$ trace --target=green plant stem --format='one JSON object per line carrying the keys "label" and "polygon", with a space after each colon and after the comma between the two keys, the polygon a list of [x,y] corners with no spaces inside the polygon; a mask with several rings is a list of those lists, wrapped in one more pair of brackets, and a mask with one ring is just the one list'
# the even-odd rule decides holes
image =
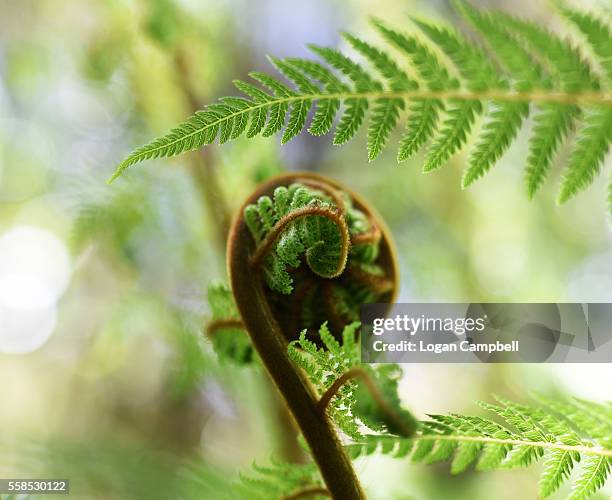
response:
{"label": "green plant stem", "polygon": [[[261,275],[253,270],[250,263],[250,254],[255,246],[240,210],[238,219],[233,223],[228,242],[228,265],[231,285],[238,308],[255,347],[262,361],[284,398],[310,448],[311,452],[332,497],[341,500],[359,500],[365,497],[350,461],[328,417],[320,412],[317,405],[317,398],[305,377],[295,366],[289,358],[287,352],[287,342],[268,304]],[[260,196],[258,191],[244,205],[252,203]]]}
{"label": "green plant stem", "polygon": [[[211,156],[209,147],[193,153],[189,156],[191,173],[200,192],[204,204],[215,229],[215,235],[219,248],[224,251],[229,230],[230,217],[227,203],[222,194],[220,182],[217,173],[217,169]],[[202,108],[202,104],[197,97],[190,83],[190,71],[185,56],[181,50],[177,49],[172,60],[178,76],[178,83],[189,106],[192,114]]]}
{"label": "green plant stem", "polygon": [[578,445],[568,445],[561,443],[542,441],[530,441],[518,439],[507,439],[476,436],[452,435],[427,434],[423,435],[407,438],[416,441],[430,440],[441,441],[484,443],[520,446],[526,446],[565,451],[607,457],[612,457],[612,450],[602,448],[595,446],[591,447]]}

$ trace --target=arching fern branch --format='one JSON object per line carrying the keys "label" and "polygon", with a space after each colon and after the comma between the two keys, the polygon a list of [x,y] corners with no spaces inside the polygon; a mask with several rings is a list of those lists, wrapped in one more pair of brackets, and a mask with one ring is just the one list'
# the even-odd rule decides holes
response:
{"label": "arching fern branch", "polygon": [[[206,107],[165,135],[134,151],[119,165],[111,180],[115,179],[129,166],[147,159],[172,156],[207,145],[218,139],[220,144],[239,137],[269,136],[282,132],[281,143],[286,143],[306,129],[315,136],[329,133],[337,120],[332,142],[338,145],[346,143],[362,128],[370,110],[367,128],[368,159],[373,160],[385,149],[392,132],[405,115],[406,129],[399,142],[398,161],[403,161],[427,146],[424,170],[428,172],[438,169],[476,134],[472,129],[477,117],[484,116],[484,126],[476,138],[463,179],[464,188],[484,175],[510,146],[528,115],[533,112],[535,123],[530,142],[525,174],[528,195],[533,196],[549,174],[556,153],[575,128],[578,132],[564,174],[558,202],[564,202],[589,185],[598,173],[612,141],[612,67],[612,36],[607,21],[591,14],[563,9],[564,16],[581,35],[584,43],[580,49],[538,25],[500,13],[479,11],[459,1],[456,8],[480,34],[482,47],[450,29],[419,21],[413,21],[425,38],[391,29],[378,20],[373,23],[384,39],[402,54],[398,57],[351,34],[343,35],[363,60],[359,63],[333,48],[309,46],[319,61],[297,58],[269,59],[284,78],[256,72],[250,74],[256,84],[235,80],[235,85],[244,97],[224,97]],[[308,125],[308,114],[314,109],[313,118]]]}
{"label": "arching fern branch", "polygon": [[462,473],[474,462],[476,470],[483,471],[507,468],[524,467],[541,460],[544,468],[539,481],[539,497],[547,497],[553,494],[566,482],[571,482],[573,487],[569,498],[573,500],[587,499],[605,484],[612,466],[612,405],[576,400],[566,401],[539,397],[541,407],[528,406],[497,398],[497,404],[481,403],[482,407],[491,412],[504,424],[488,418],[455,414],[445,415],[431,415],[431,420],[423,422],[421,432],[412,439],[386,435],[369,436],[359,443],[348,445],[349,454],[354,458],[375,453],[381,453],[399,458],[411,456],[412,461],[430,464],[450,460],[452,474]]}

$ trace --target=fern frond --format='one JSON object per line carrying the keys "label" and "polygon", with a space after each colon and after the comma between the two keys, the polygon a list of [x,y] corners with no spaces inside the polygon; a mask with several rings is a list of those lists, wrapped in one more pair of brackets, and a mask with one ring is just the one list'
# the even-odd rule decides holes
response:
{"label": "fern frond", "polygon": [[[562,8],[563,16],[580,31],[588,48],[598,59],[598,68],[593,67],[584,56],[585,47],[579,48],[534,23],[496,12],[483,12],[457,0],[457,9],[471,24],[484,42],[483,46],[450,29],[421,21],[414,21],[427,43],[412,34],[403,34],[374,19],[374,25],[386,43],[394,47],[407,62],[407,67],[387,50],[351,34],[343,36],[363,60],[359,63],[334,48],[309,46],[319,61],[297,58],[269,59],[286,81],[258,72],[250,73],[254,82],[235,81],[235,86],[245,97],[226,97],[206,107],[166,134],[137,149],[120,163],[111,179],[116,179],[127,167],[144,160],[172,156],[210,144],[218,139],[221,144],[242,137],[269,136],[282,132],[281,143],[286,143],[306,130],[316,136],[333,132],[333,145],[348,143],[367,124],[367,157],[371,162],[386,149],[393,132],[405,115],[405,131],[400,138],[397,159],[399,163],[427,147],[424,171],[429,172],[440,168],[473,137],[473,124],[480,115],[484,115],[483,127],[470,154],[462,182],[464,188],[486,174],[512,144],[531,110],[536,117],[525,167],[527,192],[530,197],[542,186],[552,168],[556,154],[575,128],[580,132],[564,174],[559,201],[565,201],[593,182],[600,170],[611,141],[609,130],[612,74],[612,36],[606,23],[593,15]],[[308,124],[308,116],[314,106],[313,118]]]}
{"label": "fern frond", "polygon": [[[346,267],[350,249],[350,237],[370,229],[368,225],[361,227],[356,222],[362,220],[348,200],[342,202],[354,216],[346,218],[340,213],[340,209],[330,195],[316,189],[312,189],[300,184],[293,184],[287,188],[279,186],[274,192],[273,200],[267,196],[260,197],[257,204],[247,206],[244,212],[245,220],[258,248],[255,253],[264,263],[263,271],[264,277],[270,289],[285,294],[290,294],[293,290],[293,279],[290,274],[291,270],[300,266],[300,255],[305,254],[307,264],[314,273],[323,277],[331,278],[340,275]],[[359,253],[351,252],[351,260],[360,263]]]}
{"label": "fern frond", "polygon": [[[566,42],[549,32],[532,23],[520,20],[510,16],[497,14],[500,22],[504,22],[510,34],[514,36],[516,42],[525,44],[532,49],[552,75],[553,84],[566,91],[575,92],[586,89],[596,89],[600,86],[597,78],[588,64],[577,50]],[[557,149],[569,134],[581,112],[580,107],[573,105],[564,106],[545,106],[536,118],[536,123],[530,143],[530,150],[526,166],[527,196],[532,197],[548,175]],[[566,188],[561,189],[566,192]]]}
{"label": "fern frond", "polygon": [[309,498],[327,498],[323,482],[315,463],[297,464],[272,460],[270,465],[265,467],[254,464],[251,472],[240,475],[240,480],[234,483],[222,497],[228,500],[258,500],[281,499],[295,495],[304,490],[313,491]]}
{"label": "fern frond", "polygon": [[[317,81],[324,86],[325,92],[332,94],[340,94],[349,92],[349,88],[331,71],[325,66],[317,62],[304,59],[294,58],[290,58],[286,61],[309,77]],[[308,130],[313,136],[320,136],[328,133],[331,129],[336,115],[340,107],[341,103],[340,99],[334,98],[318,99],[317,107],[310,126]]]}
{"label": "fern frond", "polygon": [[[391,132],[395,127],[398,120],[400,111],[404,109],[405,105],[403,99],[393,98],[381,98],[376,101],[372,114],[371,121],[368,131],[368,138],[367,145],[369,162],[374,160],[378,156],[385,146]],[[388,86],[391,91],[399,91],[418,88],[418,84],[408,78],[386,54],[354,36],[345,32],[344,36],[355,49],[369,60],[372,64],[388,82]]]}
{"label": "fern frond", "polygon": [[560,203],[564,203],[580,191],[589,186],[600,170],[612,142],[612,109],[590,109],[585,117],[581,128],[578,132],[578,136],[575,147],[569,158],[558,199]]}
{"label": "fern frond", "polygon": [[589,498],[604,485],[610,472],[612,461],[610,457],[592,455],[585,458],[580,477],[576,481],[575,486],[569,498],[571,500],[584,500]]}
{"label": "fern frond", "polygon": [[[375,20],[374,25],[386,40],[407,55],[421,78],[430,90],[439,90],[445,88],[457,88],[460,83],[456,80],[451,78],[446,70],[435,55],[425,46],[415,38],[406,36],[388,28],[379,21]],[[413,155],[433,136],[438,124],[439,113],[444,107],[440,100],[415,100],[409,110],[409,116],[405,133],[401,139],[397,156],[398,162],[405,161]]]}
{"label": "fern frond", "polygon": [[552,166],[554,154],[573,126],[573,123],[579,112],[578,108],[574,106],[562,106],[556,107],[547,105],[542,107],[540,114],[536,115],[533,135],[530,142],[530,146],[525,173],[527,192],[531,199],[544,182]]}
{"label": "fern frond", "polygon": [[465,144],[476,118],[482,111],[482,104],[478,101],[460,101],[452,103],[452,107],[447,112],[447,118],[443,124],[439,136],[428,151],[423,169],[424,172],[430,172],[439,168],[457,151]]}
{"label": "fern frond", "polygon": [[582,33],[586,38],[589,43],[591,48],[598,58],[605,75],[608,81],[612,81],[612,49],[610,29],[605,23],[593,15],[570,9],[565,7],[561,10],[565,15]]}
{"label": "fern frond", "polygon": [[[588,108],[582,127],[579,131],[576,146],[569,159],[559,196],[559,202],[563,203],[590,184],[599,171],[612,142],[612,113],[611,109]],[[608,83],[612,83],[612,35],[609,28],[602,22],[593,16],[568,9],[563,9],[564,13],[569,20],[575,24],[589,43],[601,66]]]}
{"label": "fern frond", "polygon": [[[484,89],[501,88],[505,86],[500,76],[481,51],[469,44],[458,35],[447,29],[440,28],[420,21],[414,21],[424,33],[438,46],[455,65],[457,70],[465,82],[466,88],[476,92]],[[453,107],[449,110],[438,139],[433,144],[427,154],[423,171],[428,172],[440,168],[447,159],[464,145],[470,134],[471,128],[476,118],[484,109],[480,100],[453,103]]]}
{"label": "fern frond", "polygon": [[468,160],[468,166],[462,178],[462,187],[465,188],[469,186],[475,181],[485,175],[512,143],[529,111],[529,106],[522,103],[499,102],[490,104],[490,108],[480,136]]}
{"label": "fern frond", "polygon": [[[455,4],[459,10],[482,36],[499,62],[506,70],[512,88],[520,92],[531,89],[541,84],[544,73],[541,67],[525,49],[513,41],[504,30],[504,26],[499,23],[489,13],[478,11],[466,3],[457,1]],[[463,177],[462,184],[464,188],[468,186],[487,172],[503,154],[512,143],[529,111],[529,103],[499,102],[490,104],[490,110],[487,116],[480,136],[468,161],[468,166]]]}
{"label": "fern frond", "polygon": [[[325,322],[318,331],[324,347],[319,347],[313,342],[307,339],[305,330],[301,332],[299,340],[291,342],[288,347],[288,356],[307,373],[308,378],[321,395],[344,373],[360,363],[360,346],[355,340],[359,323],[353,323],[345,328],[342,335],[343,341],[341,346],[330,332]],[[356,402],[354,383],[349,383],[340,388],[330,407],[330,415],[339,428],[349,436],[356,438],[360,437],[359,425],[352,413],[352,409]]]}
{"label": "fern frond", "polygon": [[[368,436],[357,443],[348,445],[347,449],[352,458],[379,453],[397,457],[409,456],[413,461],[429,463],[452,459],[451,472],[455,474],[465,471],[471,464],[476,463],[476,470],[489,470],[511,467],[524,467],[543,459],[544,469],[540,478],[539,497],[549,497],[574,476],[571,499],[587,499],[603,486],[610,473],[612,462],[612,445],[605,446],[595,437],[601,432],[600,425],[593,422],[596,418],[581,420],[581,427],[579,431],[574,428],[572,414],[586,415],[581,407],[595,405],[595,411],[607,414],[605,422],[609,422],[609,406],[587,402],[557,401],[555,410],[524,405],[498,398],[498,404],[480,403],[484,408],[500,417],[504,424],[485,418],[453,414],[447,415],[432,415],[430,420],[423,422],[420,434],[412,438],[404,438],[385,435],[381,436]],[[581,469],[574,474],[573,470],[579,462]],[[567,408],[572,408],[570,414],[566,413]]]}
{"label": "fern frond", "polygon": [[522,20],[506,14],[496,13],[495,17],[506,26],[507,30],[519,43],[523,43],[529,48],[533,50],[535,55],[552,75],[553,83],[558,83],[561,89],[574,92],[586,89],[598,89],[600,85],[597,77],[588,63],[577,49],[567,42],[533,22]]}
{"label": "fern frond", "polygon": [[[301,332],[299,339],[290,343],[288,347],[288,356],[305,371],[310,381],[322,396],[333,386],[334,382],[352,369],[358,367],[366,372],[379,389],[386,402],[402,422],[412,425],[413,416],[401,406],[397,392],[398,381],[402,372],[396,364],[386,364],[375,367],[360,364],[360,345],[357,339],[359,323],[354,323],[346,327],[342,333],[342,344],[335,338],[324,323],[319,330],[319,337],[324,346],[319,346],[307,338],[305,330]],[[361,439],[363,427],[378,432],[390,432],[402,435],[402,426],[390,419],[389,415],[382,411],[380,405],[362,383],[355,380],[349,380],[338,389],[330,402],[329,413],[336,425],[348,436],[354,439]]]}

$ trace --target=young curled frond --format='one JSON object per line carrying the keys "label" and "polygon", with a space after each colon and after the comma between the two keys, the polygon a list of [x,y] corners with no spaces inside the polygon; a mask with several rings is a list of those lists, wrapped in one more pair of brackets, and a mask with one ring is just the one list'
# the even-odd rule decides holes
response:
{"label": "young curled frond", "polygon": [[[304,328],[311,329],[315,335],[320,316],[328,319],[333,329],[338,334],[346,324],[359,319],[359,307],[364,303],[389,300],[396,287],[393,264],[388,251],[389,247],[377,217],[364,207],[358,207],[348,193],[315,177],[295,175],[293,182],[275,187],[270,195],[264,194],[244,208],[243,217],[255,244],[250,256],[250,264],[254,272],[260,272],[267,284],[271,303],[275,305],[280,316],[293,320],[286,330],[294,331]],[[381,244],[385,249],[381,259]]]}
{"label": "young curled frond", "polygon": [[[320,397],[306,375],[296,364],[297,359],[288,345],[301,329],[300,345],[335,349],[344,328],[359,316],[360,306],[367,302],[392,302],[398,285],[394,245],[383,222],[373,209],[357,195],[330,179],[310,173],[294,173],[276,177],[258,187],[246,201],[233,222],[228,240],[228,267],[233,295],[244,326],[261,360],[285,399],[308,445],[325,483],[325,491],[334,498],[362,500],[365,496],[325,408],[319,405]],[[356,77],[362,76],[358,68],[334,52],[325,55]],[[285,65],[275,61],[285,75],[291,75],[306,89],[307,84]],[[308,487],[296,491],[287,498],[300,498],[306,493],[324,491]],[[322,317],[328,318],[330,328],[318,329]],[[356,346],[354,325],[343,332],[353,331],[353,337],[348,344]],[[307,65],[309,71],[325,73],[317,66]],[[364,414],[373,416],[376,412],[366,407]]]}

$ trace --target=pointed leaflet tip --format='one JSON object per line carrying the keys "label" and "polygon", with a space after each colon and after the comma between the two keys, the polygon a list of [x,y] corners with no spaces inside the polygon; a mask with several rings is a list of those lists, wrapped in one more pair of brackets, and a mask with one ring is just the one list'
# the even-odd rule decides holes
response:
{"label": "pointed leaflet tip", "polygon": [[267,53],[266,58],[273,66],[278,67],[277,64],[282,60],[278,58],[268,54]]}
{"label": "pointed leaflet tip", "polygon": [[425,29],[432,28],[435,26],[431,21],[422,19],[416,16],[410,15],[412,16],[408,16],[411,21],[417,26],[422,29]]}
{"label": "pointed leaflet tip", "polygon": [[564,204],[572,198],[575,194],[576,193],[573,193],[568,189],[564,186],[563,185],[557,197],[556,201],[557,205],[561,205]]}
{"label": "pointed leaflet tip", "polygon": [[461,189],[464,190],[471,186],[473,183],[486,174],[486,171],[478,171],[474,164],[470,165],[464,172],[461,181]]}
{"label": "pointed leaflet tip", "polygon": [[371,24],[375,27],[378,32],[384,34],[391,29],[385,24],[385,23],[382,19],[375,17],[371,16],[369,20]]}
{"label": "pointed leaflet tip", "polygon": [[526,195],[529,201],[533,201],[535,198],[535,196],[537,189],[529,185],[527,185],[527,190]]}
{"label": "pointed leaflet tip", "polygon": [[317,44],[311,43],[310,43],[306,45],[309,50],[318,54],[323,48],[323,47]]}
{"label": "pointed leaflet tip", "polygon": [[443,163],[435,158],[435,154],[433,158],[431,156],[427,158],[423,167],[423,173],[425,174],[430,173],[437,170],[441,168]]}
{"label": "pointed leaflet tip", "polygon": [[121,176],[123,171],[126,168],[121,165],[118,166],[112,175],[107,181],[107,185],[109,185],[113,183],[117,178]]}
{"label": "pointed leaflet tip", "polygon": [[375,27],[379,27],[382,22],[380,19],[374,16],[369,16],[368,19],[368,23]]}

